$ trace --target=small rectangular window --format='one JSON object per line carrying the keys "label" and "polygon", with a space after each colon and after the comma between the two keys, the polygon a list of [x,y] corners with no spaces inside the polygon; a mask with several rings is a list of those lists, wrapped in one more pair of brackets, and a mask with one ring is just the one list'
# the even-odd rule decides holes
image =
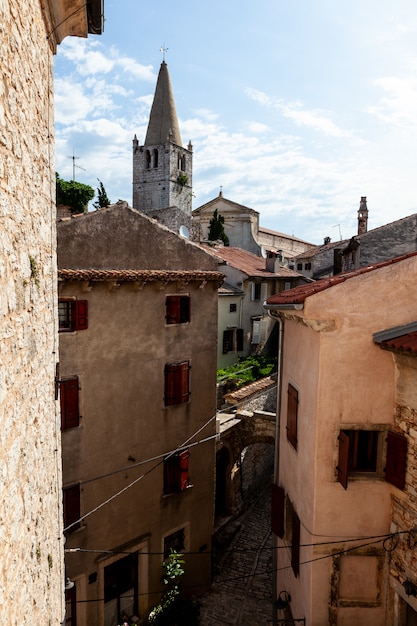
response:
{"label": "small rectangular window", "polygon": [[166,364],[165,369],[165,404],[166,406],[179,404],[187,402],[190,394],[189,389],[189,377],[190,365],[189,361],[184,361],[182,362]]}
{"label": "small rectangular window", "polygon": [[164,538],[164,558],[166,559],[169,555],[172,549],[180,553],[185,550],[185,528],[182,528]]}
{"label": "small rectangular window", "polygon": [[377,469],[379,438],[379,430],[361,430],[342,430],[339,434],[339,456],[337,469],[338,473],[338,480],[346,490],[349,476],[357,474],[377,474]]}
{"label": "small rectangular window", "polygon": [[174,454],[164,460],[164,494],[167,495],[184,491],[190,486],[189,471],[189,450],[185,450],[178,453]]}
{"label": "small rectangular window", "polygon": [[252,301],[256,301],[260,300],[261,296],[261,283],[255,282],[252,283],[251,295],[251,299]]}
{"label": "small rectangular window", "polygon": [[69,534],[80,528],[80,522],[78,521],[80,517],[80,485],[78,484],[63,489],[63,503],[64,525],[64,533]]}
{"label": "small rectangular window", "polygon": [[311,262],[308,262],[307,264],[306,262],[304,267],[306,271],[307,271],[311,270],[312,264],[311,266]]}
{"label": "small rectangular window", "polygon": [[181,324],[185,323],[190,322],[190,295],[170,295],[166,297],[166,324]]}
{"label": "small rectangular window", "polygon": [[235,312],[237,311],[237,304],[235,303],[231,303],[229,309],[230,313]]}
{"label": "small rectangular window", "polygon": [[74,377],[67,379],[62,379],[60,382],[60,395],[61,417],[61,429],[65,430],[79,426],[79,384],[78,377]]}
{"label": "small rectangular window", "polygon": [[88,300],[59,299],[58,306],[59,332],[82,330],[88,329]]}
{"label": "small rectangular window", "polygon": [[298,390],[289,383],[287,393],[288,396],[287,401],[287,439],[295,449],[297,449],[298,439]]}
{"label": "small rectangular window", "polygon": [[302,263],[297,263],[297,271],[301,271],[303,268],[303,267]]}

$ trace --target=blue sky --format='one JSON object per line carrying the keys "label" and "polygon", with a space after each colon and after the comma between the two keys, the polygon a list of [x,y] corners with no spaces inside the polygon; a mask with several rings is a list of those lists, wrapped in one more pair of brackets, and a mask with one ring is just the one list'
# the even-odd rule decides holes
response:
{"label": "blue sky", "polygon": [[259,211],[261,225],[320,244],[326,235],[335,240],[355,235],[360,196],[368,196],[369,229],[417,212],[417,7],[412,0],[389,1],[279,0],[195,2],[191,0],[148,2],[133,0],[105,0],[105,34],[84,39],[68,38],[59,46],[55,61],[56,167],[62,178],[72,179],[72,154],[76,155],[76,180],[96,187],[100,178],[112,202],[121,199],[131,202],[132,165],[131,149],[134,133],[143,144],[162,53],[160,47],[167,47],[166,58],[173,87],[183,144],[191,140],[194,146],[193,169],[194,209],[217,196],[222,185],[224,197]]}

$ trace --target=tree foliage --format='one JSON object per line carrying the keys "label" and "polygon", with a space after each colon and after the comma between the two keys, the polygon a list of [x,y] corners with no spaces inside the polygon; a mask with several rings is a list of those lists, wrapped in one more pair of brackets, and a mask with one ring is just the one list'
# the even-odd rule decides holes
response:
{"label": "tree foliage", "polygon": [[96,209],[108,207],[111,203],[110,200],[107,195],[105,188],[102,182],[98,178],[99,186],[97,189],[97,199],[93,204],[93,205]]}
{"label": "tree foliage", "polygon": [[268,376],[277,371],[277,357],[269,357],[258,355],[260,356],[250,356],[244,359],[238,360],[238,362],[227,368],[217,370],[217,381],[227,383],[229,389],[236,389],[249,384],[255,381]]}
{"label": "tree foliage", "polygon": [[70,181],[66,181],[62,180],[57,172],[56,175],[56,200],[57,204],[62,204],[70,207],[71,211],[74,213],[82,213],[87,211],[88,203],[95,195],[94,189],[88,185],[83,184],[72,180]]}
{"label": "tree foliage", "polygon": [[148,617],[148,623],[154,626],[198,626],[200,622],[199,617],[199,605],[197,601],[190,598],[186,598],[181,595],[180,584],[180,579],[185,573],[183,566],[185,562],[175,550],[171,550],[167,560],[162,563],[164,573],[162,577],[162,581],[166,586],[166,590],[159,604],[153,608]]}
{"label": "tree foliage", "polygon": [[225,232],[224,227],[224,217],[220,214],[219,214],[217,209],[215,209],[212,219],[210,220],[208,237],[209,241],[223,241],[225,246],[229,246],[229,239]]}

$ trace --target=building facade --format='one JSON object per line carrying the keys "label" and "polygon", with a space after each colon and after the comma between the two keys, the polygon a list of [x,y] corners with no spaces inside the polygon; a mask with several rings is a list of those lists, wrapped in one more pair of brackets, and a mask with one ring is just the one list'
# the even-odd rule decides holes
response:
{"label": "building facade", "polygon": [[0,4],[0,20],[2,31],[0,98],[0,201],[1,232],[0,237],[0,343],[1,357],[0,380],[0,462],[2,469],[1,494],[1,523],[2,547],[0,561],[1,586],[0,623],[5,624],[18,620],[31,624],[62,624],[65,617],[64,595],[65,577],[63,557],[61,469],[59,411],[54,383],[58,358],[56,267],[55,189],[53,105],[53,55],[59,42],[67,35],[87,36],[89,31],[101,32],[102,15],[97,2],[74,2],[71,7],[59,0],[11,0]]}
{"label": "building facade", "polygon": [[279,322],[281,331],[280,377],[275,477],[272,526],[275,538],[276,572],[277,619],[305,619],[311,626],[356,624],[402,626],[416,619],[414,595],[408,596],[403,585],[407,580],[415,584],[415,564],[411,553],[414,529],[413,454],[404,457],[404,445],[414,441],[413,416],[415,376],[414,360],[399,356],[397,361],[408,360],[402,372],[391,353],[382,351],[375,339],[375,333],[415,321],[414,275],[417,269],[417,256],[415,252],[374,266],[299,287],[268,299],[266,306]]}
{"label": "building facade", "polygon": [[75,583],[77,626],[116,626],[125,613],[143,620],[151,607],[160,602],[162,563],[172,547],[186,555],[184,586],[195,596],[211,583],[210,551],[214,517],[217,300],[217,289],[223,278],[215,259],[192,243],[122,203],[104,209],[58,222],[60,334],[60,379],[62,403],[62,439],[67,573]]}

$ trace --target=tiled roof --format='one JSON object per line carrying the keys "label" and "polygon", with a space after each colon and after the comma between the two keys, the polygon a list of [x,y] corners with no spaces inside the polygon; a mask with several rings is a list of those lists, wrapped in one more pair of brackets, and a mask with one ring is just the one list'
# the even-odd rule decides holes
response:
{"label": "tiled roof", "polygon": [[225,401],[227,404],[234,405],[246,401],[260,393],[261,393],[277,385],[277,378],[275,374],[271,376],[267,377],[256,381],[224,396]]}
{"label": "tiled roof", "polygon": [[308,297],[360,275],[365,274],[380,268],[391,265],[411,257],[417,256],[417,251],[370,266],[361,268],[345,273],[339,274],[329,278],[325,278],[311,283],[298,286],[294,288],[269,297],[266,302],[266,306],[281,306],[298,304],[302,304]]}
{"label": "tiled roof", "polygon": [[404,353],[413,356],[417,356],[417,322],[413,322],[410,324],[400,326],[375,333],[373,337],[375,343],[379,344],[381,348],[387,350],[399,353]]}
{"label": "tiled roof", "polygon": [[195,281],[214,281],[222,284],[224,277],[222,273],[214,271],[182,270],[118,270],[110,269],[106,270],[100,269],[59,269],[57,278],[61,281],[67,280],[90,281],[109,281],[132,282],[169,282],[181,280],[186,282]]}
{"label": "tiled roof", "polygon": [[228,283],[224,282],[219,288],[219,295],[228,295],[239,296],[244,294],[243,290],[233,286]]}
{"label": "tiled roof", "polygon": [[262,226],[259,226],[258,230],[258,234],[260,233],[264,233],[283,238],[288,240],[300,242],[304,244],[310,245],[314,245],[312,244],[292,235],[289,235],[281,232],[266,228]]}
{"label": "tiled roof", "polygon": [[[275,279],[280,278],[295,278],[301,275],[285,266],[279,268],[277,273],[271,272],[266,270],[266,260],[240,248],[230,247],[220,247],[215,246],[208,249],[220,259],[235,268],[245,273],[250,277],[255,277]],[[202,247],[206,250],[206,245]]]}

